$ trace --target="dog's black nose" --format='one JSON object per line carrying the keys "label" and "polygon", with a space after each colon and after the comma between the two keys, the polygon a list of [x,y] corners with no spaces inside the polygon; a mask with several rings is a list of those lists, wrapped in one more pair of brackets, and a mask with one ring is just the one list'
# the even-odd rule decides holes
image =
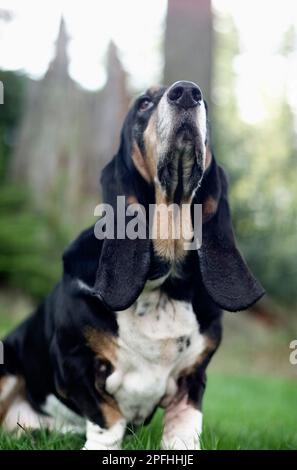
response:
{"label": "dog's black nose", "polygon": [[167,98],[169,103],[181,108],[187,109],[192,107],[196,107],[202,99],[202,93],[199,87],[195,83],[188,81],[178,81],[171,86],[167,94]]}

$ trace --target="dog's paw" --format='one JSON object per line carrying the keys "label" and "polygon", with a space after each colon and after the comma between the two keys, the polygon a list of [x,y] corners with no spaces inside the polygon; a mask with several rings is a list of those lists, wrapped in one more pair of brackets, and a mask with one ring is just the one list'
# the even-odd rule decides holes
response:
{"label": "dog's paw", "polygon": [[103,450],[108,451],[121,450],[120,446],[118,445],[107,445],[101,444],[96,441],[88,439],[85,443],[81,450]]}
{"label": "dog's paw", "polygon": [[122,419],[109,428],[107,429],[101,427],[89,421],[87,423],[87,427],[86,440],[85,444],[81,450],[121,450],[121,444],[122,440],[125,430],[126,422]]}
{"label": "dog's paw", "polygon": [[174,435],[167,438],[163,438],[162,442],[161,443],[161,449],[164,450],[200,450],[200,443],[199,436],[184,437],[174,436]]}

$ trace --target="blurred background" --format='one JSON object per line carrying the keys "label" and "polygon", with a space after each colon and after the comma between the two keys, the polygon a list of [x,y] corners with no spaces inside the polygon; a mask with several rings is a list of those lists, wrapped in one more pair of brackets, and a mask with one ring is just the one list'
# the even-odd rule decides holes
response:
{"label": "blurred background", "polygon": [[[123,118],[133,97],[153,84],[168,84],[181,79],[193,80],[201,86],[210,108],[213,147],[218,161],[224,165],[230,177],[230,195],[235,229],[240,247],[267,292],[267,297],[249,312],[225,315],[225,340],[211,367],[213,387],[209,393],[232,414],[243,413],[242,422],[251,420],[247,435],[254,433],[266,405],[261,435],[277,432],[266,445],[278,444],[281,431],[291,429],[289,436],[282,434],[284,447],[297,447],[297,397],[296,390],[297,366],[289,363],[290,342],[297,337],[297,23],[297,6],[294,0],[261,1],[215,0],[121,0],[40,2],[33,0],[0,0],[0,78],[4,86],[4,103],[0,107],[0,336],[30,312],[47,293],[61,275],[61,253],[68,242],[89,224],[94,223],[93,210],[100,199],[99,174],[116,150]],[[237,389],[251,392],[242,403],[242,410],[225,407],[226,403],[238,396]],[[208,412],[215,419],[222,409],[213,408],[210,400]],[[226,440],[230,428],[223,428],[219,439],[228,447]],[[251,445],[261,447],[261,438],[255,438]],[[242,446],[249,446],[244,436]],[[235,428],[236,435],[245,431]]]}

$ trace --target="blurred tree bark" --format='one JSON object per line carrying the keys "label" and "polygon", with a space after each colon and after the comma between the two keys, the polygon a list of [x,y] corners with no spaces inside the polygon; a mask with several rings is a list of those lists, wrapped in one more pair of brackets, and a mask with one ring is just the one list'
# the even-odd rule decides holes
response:
{"label": "blurred tree bark", "polygon": [[166,25],[165,44],[165,54],[164,83],[169,84],[181,79],[197,82],[201,88],[204,96],[209,104],[211,99],[212,65],[213,31],[211,4],[211,0],[168,0],[168,8]]}
{"label": "blurred tree bark", "polygon": [[56,212],[61,211],[61,219],[65,219],[65,212],[76,217],[79,213],[79,208],[83,200],[98,198],[100,172],[116,151],[119,144],[120,129],[128,108],[130,98],[126,85],[126,74],[119,59],[116,46],[111,42],[107,52],[107,82],[101,90],[93,92],[85,90],[72,80],[68,72],[68,35],[65,24],[62,18],[56,45],[55,55],[43,79],[38,81],[30,80],[20,125],[16,133],[16,143],[10,164],[10,174],[12,181],[27,185],[30,190],[34,204],[40,209],[47,209],[50,203]]}

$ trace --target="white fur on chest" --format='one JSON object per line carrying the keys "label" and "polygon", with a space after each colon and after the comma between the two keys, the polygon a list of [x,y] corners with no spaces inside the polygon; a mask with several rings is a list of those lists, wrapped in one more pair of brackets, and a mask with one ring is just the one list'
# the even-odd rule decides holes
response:
{"label": "white fur on chest", "polygon": [[117,318],[119,329],[117,363],[114,373],[109,376],[106,383],[107,391],[114,396],[124,416],[128,421],[141,422],[149,415],[164,396],[173,396],[176,390],[176,381],[183,370],[194,364],[204,348],[204,338],[199,332],[199,327],[191,304],[183,301],[173,300],[158,289],[151,291],[144,291],[132,307],[119,313]]}

